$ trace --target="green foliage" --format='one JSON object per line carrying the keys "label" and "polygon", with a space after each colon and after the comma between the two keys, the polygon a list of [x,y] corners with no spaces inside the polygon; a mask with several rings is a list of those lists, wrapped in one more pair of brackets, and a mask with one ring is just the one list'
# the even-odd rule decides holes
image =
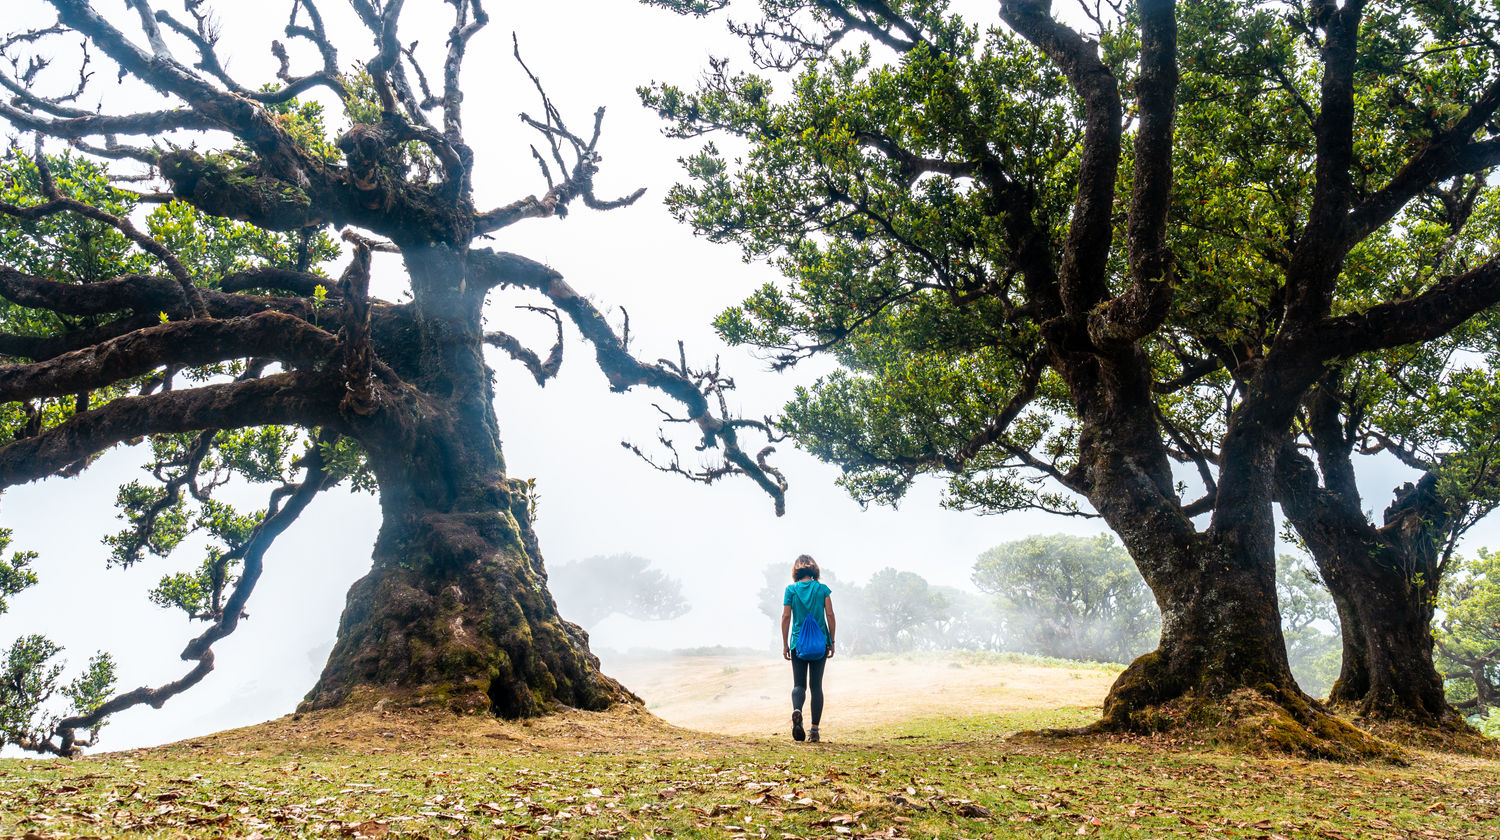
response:
{"label": "green foliage", "polygon": [[973,580],[981,590],[993,596],[1005,621],[1007,648],[1065,659],[1105,662],[1128,662],[1154,647],[1160,632],[1160,616],[1150,592],[1127,553],[1112,536],[1078,537],[1060,535],[1034,536],[997,546],[982,553],[974,565]]}
{"label": "green foliage", "polygon": [[349,123],[372,125],[380,123],[382,110],[372,75],[361,65],[357,70],[344,76],[342,80],[346,93],[343,103],[344,114]]}
{"label": "green foliage", "polygon": [[[1020,416],[975,455],[967,450],[1022,387],[1027,362],[1038,347],[1041,321],[1019,279],[1024,262],[1004,212],[1016,193],[1031,203],[1032,247],[1056,269],[1076,184],[1082,107],[1050,60],[1002,28],[961,21],[944,1],[894,4],[931,42],[904,53],[835,48],[841,5],[763,2],[761,22],[735,27],[755,46],[779,45],[804,57],[783,93],[773,98],[771,77],[731,72],[718,62],[695,91],[658,83],[640,92],[679,138],[721,131],[747,140],[749,152],[733,161],[710,142],[683,158],[685,178],[667,197],[674,215],[710,241],[737,243],[747,258],[769,258],[784,274],[715,321],[725,340],[768,350],[781,365],[827,351],[842,367],[794,395],[781,422],[803,448],[844,468],[843,486],[862,502],[895,504],[919,474],[945,474],[951,507],[996,512],[1025,508],[1074,512],[1077,500],[1043,479],[1066,474],[1076,463],[1071,397],[1049,372]],[[1177,378],[1194,358],[1235,366],[1264,355],[1279,328],[1287,262],[1311,205],[1315,140],[1309,109],[1320,99],[1321,59],[1298,14],[1260,4],[1210,0],[1178,7],[1180,76],[1169,233],[1177,287],[1167,324],[1142,342],[1160,382]],[[1476,98],[1495,69],[1483,14],[1470,4],[1374,4],[1365,16],[1357,78],[1354,179],[1361,195],[1383,186],[1416,148]],[[1480,175],[1457,179],[1420,197],[1356,249],[1339,277],[1335,314],[1417,295],[1445,275],[1477,266],[1497,248],[1500,189]],[[1237,399],[1230,374],[1221,370],[1157,397],[1161,415],[1182,437],[1172,447],[1213,454]],[[1376,420],[1409,394],[1394,353],[1358,362],[1353,413]],[[1098,41],[1131,114],[1140,42],[1129,11],[1118,21],[1105,17]],[[1478,326],[1423,350],[1441,368],[1495,330]],[[1134,153],[1127,119],[1118,191],[1122,206],[1134,184]],[[1112,291],[1126,284],[1121,211],[1109,268]],[[1473,475],[1462,463],[1496,463],[1487,451],[1441,461],[1458,486]],[[707,14],[720,3],[652,0],[683,14]],[[1457,406],[1469,395],[1443,377]]]}
{"label": "green foliage", "polygon": [[[90,713],[98,709],[110,696],[115,684],[115,671],[113,659],[108,653],[99,652],[91,657],[85,671],[61,690],[71,702],[73,712],[80,714]],[[105,725],[102,721],[95,729],[96,732]]]}
{"label": "green foliage", "polygon": [[[266,108],[276,121],[292,138],[296,144],[327,163],[336,164],[342,161],[342,154],[336,144],[330,140],[322,104],[315,101],[303,101],[293,98],[285,102],[269,104]],[[262,88],[263,93],[277,90],[275,85],[268,84]]]}
{"label": "green foliage", "polygon": [[9,649],[0,676],[0,744],[41,740],[49,734],[56,715],[48,716],[44,708],[54,691],[65,666],[51,661],[62,649],[44,637],[33,634],[16,639]]}
{"label": "green foliage", "polygon": [[546,581],[564,615],[587,628],[616,613],[638,620],[670,620],[686,614],[692,607],[682,594],[680,581],[659,570],[650,568],[651,560],[630,554],[618,554],[607,556],[596,556],[553,566]]}
{"label": "green foliage", "polygon": [[11,544],[13,530],[0,527],[0,614],[4,614],[8,608],[8,598],[37,583],[37,575],[28,567],[39,555],[33,551],[19,551],[11,553],[7,559],[4,555]]}
{"label": "green foliage", "polygon": [[[0,262],[25,272],[64,282],[87,283],[110,279],[125,273],[149,273],[162,270],[155,258],[140,251],[122,233],[107,224],[70,213],[58,213],[35,220],[22,220],[7,216],[0,219]],[[111,185],[105,169],[93,161],[72,154],[46,158],[56,187],[62,195],[82,201],[117,216],[129,215],[137,205],[134,196]],[[44,204],[39,172],[32,158],[12,150],[0,164],[0,200],[24,206]],[[0,313],[8,331],[23,331],[23,327],[32,327],[31,335],[55,331],[57,324],[33,320],[46,317],[37,310],[21,308],[5,300]]]}
{"label": "green foliage", "polygon": [[1342,660],[1342,646],[1338,613],[1332,598],[1315,569],[1305,557],[1282,554],[1277,557],[1277,591],[1288,658],[1294,676],[1304,691],[1315,697],[1326,697],[1338,675]]}
{"label": "green foliage", "polygon": [[255,267],[268,267],[304,270],[324,275],[322,264],[339,257],[339,246],[326,231],[311,231],[304,240],[301,235],[268,231],[250,224],[204,214],[183,201],[174,201],[157,207],[147,218],[147,232],[172,251],[188,270],[196,284],[208,288],[215,288],[222,276]]}
{"label": "green foliage", "polygon": [[332,442],[319,444],[324,459],[325,469],[330,477],[330,484],[338,484],[347,481],[353,491],[375,493],[377,489],[376,478],[370,469],[363,449],[355,439],[340,437]]}
{"label": "green foliage", "polygon": [[0,746],[43,742],[49,738],[59,717],[50,701],[59,691],[71,701],[70,712],[74,714],[88,713],[97,708],[112,690],[114,677],[112,658],[102,652],[95,655],[83,673],[66,685],[58,686],[66,664],[54,661],[63,649],[41,635],[32,634],[16,639],[7,652],[0,674]]}
{"label": "green foliage", "polygon": [[1450,701],[1457,703],[1473,702],[1477,713],[1484,714],[1500,708],[1500,555],[1482,547],[1472,561],[1457,557],[1457,570],[1450,575],[1441,591],[1435,639],[1437,648],[1436,664],[1445,678]]}
{"label": "green foliage", "polygon": [[1491,708],[1487,715],[1478,719],[1475,725],[1485,736],[1496,740],[1500,740],[1500,707],[1495,708]]}

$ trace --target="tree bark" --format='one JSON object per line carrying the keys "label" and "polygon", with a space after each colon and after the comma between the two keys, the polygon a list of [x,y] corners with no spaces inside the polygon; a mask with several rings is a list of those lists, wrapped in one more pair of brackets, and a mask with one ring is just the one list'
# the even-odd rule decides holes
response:
{"label": "tree bark", "polygon": [[377,349],[410,385],[376,390],[368,417],[347,417],[357,427],[379,485],[383,519],[370,572],[351,587],[333,653],[304,705],[318,709],[380,696],[404,702],[443,702],[459,711],[488,711],[507,718],[537,716],[562,706],[598,710],[634,696],[600,672],[584,629],[561,618],[546,585],[546,572],[531,523],[525,484],[505,477],[489,367],[483,361],[481,319],[485,287],[466,282],[466,250],[425,245],[403,251],[415,295],[410,330],[393,329],[390,344]]}
{"label": "tree bark", "polygon": [[1378,528],[1365,516],[1352,461],[1354,437],[1343,418],[1338,369],[1329,372],[1305,400],[1306,433],[1319,468],[1289,441],[1277,457],[1276,490],[1282,509],[1309,549],[1339,611],[1344,652],[1341,673],[1330,692],[1329,702],[1354,708],[1360,716],[1376,720],[1396,720],[1419,726],[1468,729],[1461,716],[1446,700],[1443,682],[1434,665],[1433,610],[1445,565],[1444,552],[1455,517],[1431,473],[1398,489]]}
{"label": "tree bark", "polygon": [[1244,688],[1253,688],[1306,719],[1316,715],[1296,685],[1287,660],[1275,590],[1272,517],[1268,498],[1260,505],[1256,494],[1221,494],[1221,499],[1235,500],[1236,508],[1216,507],[1215,525],[1200,533],[1180,506],[1149,395],[1150,381],[1143,351],[1133,346],[1104,358],[1067,355],[1065,340],[1057,340],[1057,366],[1070,385],[1081,421],[1079,486],[1126,546],[1152,591],[1164,618],[1159,648],[1136,659],[1116,681],[1105,701],[1102,729],[1155,729],[1161,722],[1161,707],[1177,700],[1217,702]]}
{"label": "tree bark", "polygon": [[[1466,728],[1461,715],[1447,702],[1442,680],[1434,664],[1433,610],[1442,572],[1440,539],[1450,518],[1434,490],[1435,481],[1430,475],[1397,491],[1397,500],[1384,512],[1384,527],[1376,528],[1359,510],[1358,499],[1319,486],[1309,460],[1289,451],[1282,455],[1278,481],[1283,510],[1310,550],[1339,611],[1343,649],[1342,669],[1328,697],[1331,703],[1350,707],[1368,719],[1399,721],[1424,727]],[[1319,450],[1326,482],[1339,487],[1342,471],[1332,465],[1339,453]]]}
{"label": "tree bark", "polygon": [[507,718],[536,716],[563,706],[599,710],[633,696],[601,673],[584,629],[561,618],[546,586],[546,576],[529,521],[523,483],[491,475],[485,491],[470,497],[490,503],[437,506],[401,500],[401,494],[383,490],[384,522],[375,548],[373,569],[350,588],[335,647],[319,681],[306,698],[312,709],[389,696],[401,703],[442,702],[460,712],[489,712]]}
{"label": "tree bark", "polygon": [[1462,719],[1446,700],[1442,679],[1433,662],[1434,639],[1431,629],[1436,583],[1411,575],[1403,557],[1387,550],[1365,555],[1314,556],[1341,612],[1344,658],[1340,674],[1329,694],[1330,703],[1352,706],[1362,717],[1402,721],[1425,726],[1450,726],[1462,724]]}

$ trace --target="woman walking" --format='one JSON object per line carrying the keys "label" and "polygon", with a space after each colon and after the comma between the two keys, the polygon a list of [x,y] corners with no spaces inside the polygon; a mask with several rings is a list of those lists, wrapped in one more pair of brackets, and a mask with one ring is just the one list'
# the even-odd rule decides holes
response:
{"label": "woman walking", "polygon": [[[792,662],[794,685],[792,693],[792,737],[797,741],[819,742],[819,725],[824,701],[822,679],[827,658],[834,655],[836,623],[830,588],[819,581],[820,573],[817,563],[809,555],[801,555],[793,562],[792,583],[785,588],[781,626],[784,658]],[[810,688],[811,694],[811,732],[804,732],[802,706]]]}

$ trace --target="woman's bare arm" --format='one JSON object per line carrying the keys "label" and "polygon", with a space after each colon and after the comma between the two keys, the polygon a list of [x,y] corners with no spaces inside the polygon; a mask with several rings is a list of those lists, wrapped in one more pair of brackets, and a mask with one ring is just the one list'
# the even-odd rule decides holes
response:
{"label": "woman's bare arm", "polygon": [[781,633],[783,641],[783,654],[784,658],[790,660],[791,656],[789,645],[789,631],[792,619],[792,607],[789,605],[784,605],[781,621]]}
{"label": "woman's bare arm", "polygon": [[836,618],[831,595],[825,597],[825,614],[828,631],[828,635],[827,656],[833,657],[835,648]]}

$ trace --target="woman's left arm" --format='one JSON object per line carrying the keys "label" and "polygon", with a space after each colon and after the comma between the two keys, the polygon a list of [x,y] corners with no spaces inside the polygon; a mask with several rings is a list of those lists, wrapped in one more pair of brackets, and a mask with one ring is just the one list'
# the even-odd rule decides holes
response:
{"label": "woman's left arm", "polygon": [[836,617],[831,597],[831,595],[824,597],[826,622],[828,629],[828,635],[827,656],[833,656],[835,649]]}

